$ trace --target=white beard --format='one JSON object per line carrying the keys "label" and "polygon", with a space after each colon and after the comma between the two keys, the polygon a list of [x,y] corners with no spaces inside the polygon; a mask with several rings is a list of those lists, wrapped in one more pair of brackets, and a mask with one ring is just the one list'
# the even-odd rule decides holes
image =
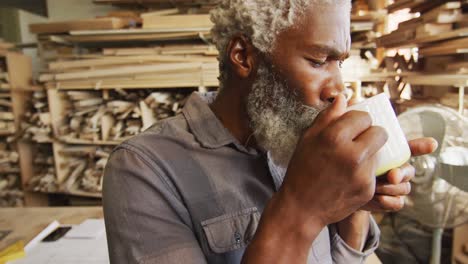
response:
{"label": "white beard", "polygon": [[260,64],[257,74],[257,77],[247,98],[247,112],[249,116],[251,129],[253,130],[253,135],[260,147],[270,152],[270,155],[276,165],[286,169],[295,150],[297,144],[304,130],[310,126],[322,109],[314,108],[303,104],[297,92],[289,88],[285,80],[280,77],[268,63],[264,62]]}

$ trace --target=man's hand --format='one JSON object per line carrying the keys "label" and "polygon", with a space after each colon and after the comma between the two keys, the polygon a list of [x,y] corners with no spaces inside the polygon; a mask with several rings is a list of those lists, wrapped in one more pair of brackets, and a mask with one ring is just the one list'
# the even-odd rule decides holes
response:
{"label": "man's hand", "polygon": [[[262,217],[255,236],[244,256],[244,263],[274,262],[279,263],[304,263],[307,258],[311,244],[322,229],[329,224],[337,222],[347,217],[361,208],[371,200],[375,192],[376,182],[376,152],[387,142],[387,135],[384,129],[380,127],[372,126],[372,119],[368,113],[357,111],[346,111],[346,101],[343,94],[334,99],[333,104],[319,115],[310,128],[306,130],[296,148],[280,190],[275,194],[263,212]],[[276,251],[281,246],[281,255],[270,254]]]}
{"label": "man's hand", "polygon": [[[406,164],[390,171],[385,176],[377,177],[376,191],[375,195],[369,203],[361,209],[373,212],[381,212],[398,211],[402,209],[404,205],[404,197],[410,193],[411,189],[411,180],[415,174],[414,166],[413,168],[410,164]],[[435,151],[438,145],[434,139],[430,138],[423,138],[414,140],[408,142],[413,156],[429,154]]]}

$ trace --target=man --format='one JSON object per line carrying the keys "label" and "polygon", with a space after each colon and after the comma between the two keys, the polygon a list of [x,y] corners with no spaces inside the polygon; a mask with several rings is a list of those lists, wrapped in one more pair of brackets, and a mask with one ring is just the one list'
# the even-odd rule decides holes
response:
{"label": "man", "polygon": [[[408,165],[391,171],[376,182],[375,152],[386,142],[387,136],[382,128],[372,126],[369,114],[357,111],[345,113],[346,105],[339,68],[350,48],[350,0],[223,0],[212,14],[214,40],[220,52],[220,90],[217,96],[193,94],[187,102],[182,115],[160,122],[140,135],[124,143],[113,152],[106,169],[104,187],[104,206],[111,263],[362,263],[378,246],[379,231],[368,211],[394,211],[402,208],[404,195],[409,194],[414,169]],[[436,144],[431,138],[409,142],[414,155],[432,152]]]}

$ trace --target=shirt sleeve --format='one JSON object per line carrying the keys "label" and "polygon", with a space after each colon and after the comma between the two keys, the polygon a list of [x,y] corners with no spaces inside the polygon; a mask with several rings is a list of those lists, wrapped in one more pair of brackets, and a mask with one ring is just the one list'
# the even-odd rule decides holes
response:
{"label": "shirt sleeve", "polygon": [[124,148],[120,147],[114,151],[109,160],[104,173],[103,202],[109,254],[111,264],[130,263],[146,264],[157,263],[167,264],[186,263],[206,263],[206,259],[192,230],[188,212],[174,191],[165,179],[161,177],[162,172],[142,153],[129,147]]}
{"label": "shirt sleeve", "polygon": [[365,246],[362,252],[354,249],[347,245],[345,241],[340,237],[338,233],[335,225],[330,225],[330,234],[331,252],[333,263],[339,264],[358,263],[365,263],[366,259],[378,248],[380,236],[380,231],[378,226],[372,216],[370,216],[370,224],[368,236]]}

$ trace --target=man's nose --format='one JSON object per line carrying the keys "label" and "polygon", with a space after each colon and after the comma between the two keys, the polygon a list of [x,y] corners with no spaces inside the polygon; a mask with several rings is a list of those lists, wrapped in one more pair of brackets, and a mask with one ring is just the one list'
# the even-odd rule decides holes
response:
{"label": "man's nose", "polygon": [[336,97],[340,94],[344,93],[345,89],[345,86],[341,76],[341,73],[337,73],[336,75],[331,78],[330,79],[322,90],[320,96],[322,101],[333,102]]}

